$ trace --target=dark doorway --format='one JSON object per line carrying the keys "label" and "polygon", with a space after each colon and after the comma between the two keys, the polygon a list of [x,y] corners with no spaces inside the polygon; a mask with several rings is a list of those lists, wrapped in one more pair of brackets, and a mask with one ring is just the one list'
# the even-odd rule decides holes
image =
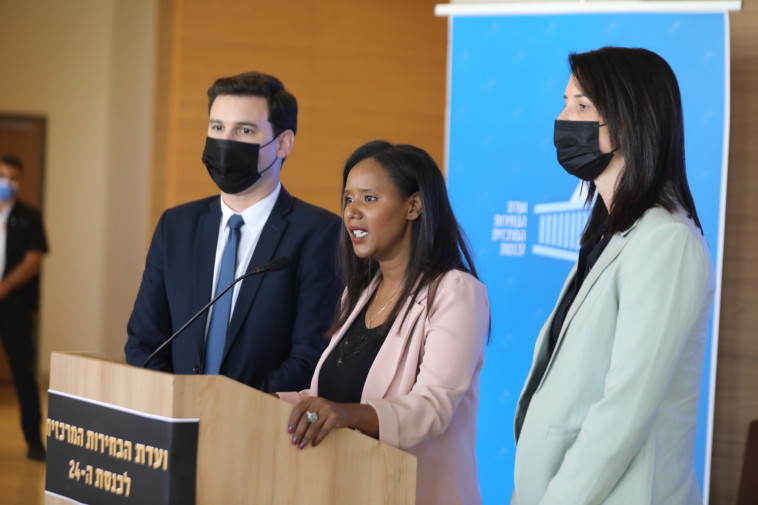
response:
{"label": "dark doorway", "polygon": [[[12,154],[21,158],[24,165],[23,183],[18,196],[26,202],[41,209],[43,204],[43,187],[46,121],[44,117],[38,116],[6,115],[0,114],[0,154]],[[4,351],[0,345],[0,380],[11,380],[10,371]],[[37,339],[37,334],[35,330],[33,338]]]}

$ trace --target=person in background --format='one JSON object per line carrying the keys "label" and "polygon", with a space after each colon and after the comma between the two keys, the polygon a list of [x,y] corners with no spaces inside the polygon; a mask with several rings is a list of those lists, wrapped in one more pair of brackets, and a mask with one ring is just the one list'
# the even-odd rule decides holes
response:
{"label": "person in background", "polygon": [[126,359],[131,365],[142,366],[150,355],[200,309],[235,278],[282,257],[289,258],[289,268],[246,278],[221,297],[206,316],[193,324],[149,363],[150,368],[181,374],[221,374],[265,392],[307,387],[318,359],[325,346],[324,334],[328,329],[341,288],[334,265],[340,225],[337,215],[293,197],[280,184],[281,165],[293,148],[297,126],[297,102],[277,78],[255,71],[216,80],[209,90],[209,124],[202,160],[221,194],[165,210],[158,223],[147,256],[143,278],[127,328]]}
{"label": "person in background", "polygon": [[359,147],[347,160],[343,174],[343,222],[340,255],[345,288],[330,335],[329,345],[317,366],[309,389],[296,393],[279,393],[279,397],[294,404],[287,429],[296,448],[319,444],[332,429],[349,427],[417,455],[417,504],[481,504],[475,455],[476,429],[480,377],[489,325],[489,308],[486,287],[479,281],[462,233],[450,205],[443,176],[432,158],[424,151],[413,146],[374,141]]}
{"label": "person in background", "polygon": [[559,163],[571,174],[589,183],[589,202],[596,197],[582,240],[578,262],[568,276],[555,308],[537,338],[532,367],[519,400],[515,419],[516,449],[513,505],[592,504],[617,505],[690,505],[702,503],[693,461],[700,384],[714,287],[713,265],[686,177],[682,104],[677,80],[670,66],[659,55],[644,49],[609,47],[569,56],[571,74],[565,92],[565,106],[555,123],[555,143]]}
{"label": "person in background", "polygon": [[0,158],[0,256],[0,337],[8,359],[20,405],[22,430],[28,447],[27,458],[44,462],[46,455],[40,434],[41,414],[39,392],[34,370],[33,323],[39,300],[39,275],[43,255],[49,250],[40,212],[17,198],[23,174],[23,163],[17,156],[5,155]]}

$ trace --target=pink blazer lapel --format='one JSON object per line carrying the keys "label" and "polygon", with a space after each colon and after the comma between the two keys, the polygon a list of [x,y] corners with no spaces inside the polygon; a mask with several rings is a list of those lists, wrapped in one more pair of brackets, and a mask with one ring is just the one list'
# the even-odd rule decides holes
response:
{"label": "pink blazer lapel", "polygon": [[427,291],[423,290],[413,304],[403,322],[403,318],[410,302],[410,296],[401,309],[371,367],[367,376],[362,395],[362,400],[382,398],[386,397],[397,373],[403,366],[402,360],[412,359],[413,357],[406,356],[406,350],[410,339],[423,330],[423,325],[418,326],[417,321],[424,312],[426,308]]}

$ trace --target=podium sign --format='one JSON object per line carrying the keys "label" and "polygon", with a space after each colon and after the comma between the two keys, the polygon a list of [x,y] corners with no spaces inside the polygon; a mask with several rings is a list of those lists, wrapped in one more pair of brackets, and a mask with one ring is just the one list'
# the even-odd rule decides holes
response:
{"label": "podium sign", "polygon": [[175,419],[146,414],[51,390],[49,394],[49,414],[46,425],[48,451],[46,481],[46,491],[82,504],[103,505],[113,504],[168,505],[195,504],[195,477],[198,443],[198,419]]}

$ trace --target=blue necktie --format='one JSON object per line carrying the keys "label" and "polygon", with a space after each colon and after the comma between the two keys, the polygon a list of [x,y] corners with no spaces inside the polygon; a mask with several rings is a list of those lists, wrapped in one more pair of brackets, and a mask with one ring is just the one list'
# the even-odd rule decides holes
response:
{"label": "blue necktie", "polygon": [[[206,353],[204,367],[204,374],[218,374],[225,346],[232,305],[233,289],[231,289],[215,303],[212,310],[206,344]],[[235,214],[230,217],[228,224],[230,229],[227,243],[224,250],[216,290],[216,295],[233,281],[236,267],[236,260],[240,234],[240,228],[245,224],[241,215]]]}

